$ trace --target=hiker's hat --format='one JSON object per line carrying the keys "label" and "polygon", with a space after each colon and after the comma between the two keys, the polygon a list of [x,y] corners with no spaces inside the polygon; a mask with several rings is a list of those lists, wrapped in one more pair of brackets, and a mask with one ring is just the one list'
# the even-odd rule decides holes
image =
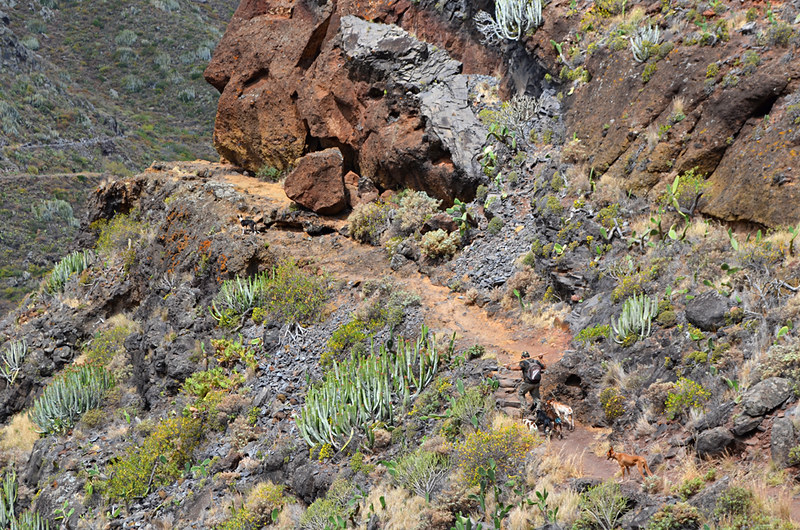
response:
{"label": "hiker's hat", "polygon": [[530,355],[528,351],[523,351],[521,357],[523,359],[531,358],[530,357]]}

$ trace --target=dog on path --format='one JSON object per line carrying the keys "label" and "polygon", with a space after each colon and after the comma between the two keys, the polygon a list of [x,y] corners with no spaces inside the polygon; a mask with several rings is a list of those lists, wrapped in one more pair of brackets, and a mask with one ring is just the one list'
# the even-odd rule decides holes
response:
{"label": "dog on path", "polygon": [[244,218],[241,214],[237,214],[237,218],[242,229],[242,236],[248,231],[252,233],[256,233],[256,224],[254,220],[249,218]]}
{"label": "dog on path", "polygon": [[612,446],[610,447],[607,454],[607,459],[615,459],[621,468],[623,481],[625,478],[625,472],[628,471],[628,477],[630,480],[631,467],[636,466],[638,469],[643,479],[645,479],[644,471],[646,470],[649,475],[653,475],[647,464],[647,462],[645,458],[641,456],[615,452]]}
{"label": "dog on path", "polygon": [[562,423],[566,424],[571,431],[574,430],[573,412],[572,407],[554,400],[547,400],[546,404],[553,408],[557,416],[561,421]]}

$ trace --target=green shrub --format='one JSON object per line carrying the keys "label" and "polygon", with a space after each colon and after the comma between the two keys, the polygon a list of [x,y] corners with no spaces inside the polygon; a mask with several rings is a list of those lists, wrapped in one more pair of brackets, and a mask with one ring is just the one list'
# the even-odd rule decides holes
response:
{"label": "green shrub", "polygon": [[668,310],[666,311],[660,312],[656,318],[656,322],[663,328],[668,328],[674,326],[677,322],[677,316],[674,310]]}
{"label": "green shrub", "polygon": [[109,221],[102,219],[94,222],[89,226],[94,230],[99,230],[99,235],[95,247],[98,253],[107,256],[124,249],[128,248],[130,244],[137,244],[145,232],[145,224],[137,220],[138,212],[135,210],[128,214],[118,214]]}
{"label": "green shrub", "polygon": [[350,235],[357,241],[374,245],[379,245],[381,236],[388,226],[388,214],[390,207],[386,203],[380,202],[373,202],[357,205],[353,210],[348,219],[348,226]]}
{"label": "green shrub", "polygon": [[679,494],[684,501],[699,492],[703,487],[705,482],[703,477],[695,477],[695,478],[686,480],[681,484],[673,488],[675,492]]}
{"label": "green shrub", "polygon": [[501,231],[504,225],[503,219],[498,216],[494,216],[488,224],[487,230],[490,234],[495,235]]}
{"label": "green shrub", "polygon": [[599,528],[606,530],[611,530],[617,528],[617,522],[627,509],[626,499],[622,496],[619,484],[612,481],[606,481],[594,487],[590,488],[580,496],[579,503],[580,517],[573,527],[576,530],[587,530]]}
{"label": "green shrub", "polygon": [[107,471],[109,478],[105,486],[105,494],[111,500],[125,500],[126,502],[146,496],[153,489],[170,484],[179,478],[187,463],[192,462],[193,454],[203,435],[202,423],[200,419],[189,416],[167,418],[160,422],[153,432],[139,444],[130,446],[124,455],[110,465]]}
{"label": "green shrub", "polygon": [[255,369],[258,363],[256,359],[254,347],[261,343],[261,339],[254,339],[248,344],[244,344],[241,334],[238,340],[220,339],[212,339],[211,343],[215,350],[215,355],[218,363],[222,366],[231,367],[238,363],[242,363],[251,369]]}
{"label": "green shrub", "polygon": [[791,448],[789,452],[788,458],[788,462],[791,466],[795,466],[800,465],[800,445]]}
{"label": "green shrub", "polygon": [[492,458],[496,464],[499,481],[503,481],[507,478],[519,477],[525,466],[520,465],[532,447],[540,443],[528,430],[516,423],[512,423],[495,429],[479,430],[468,434],[462,442],[455,447],[455,462],[464,473],[470,485],[478,484],[480,477],[480,469],[487,467]]}
{"label": "green shrub", "polygon": [[46,386],[41,396],[34,401],[33,407],[29,414],[31,420],[37,427],[37,432],[44,433],[56,433],[73,426],[83,413],[99,405],[104,394],[113,384],[112,378],[108,371],[101,366],[93,364],[85,364],[75,367],[70,367],[54,378],[52,382]]}
{"label": "green shrub", "polygon": [[717,499],[715,515],[719,517],[732,516],[746,516],[755,510],[755,499],[752,491],[746,488],[737,486],[731,486],[721,494]]}
{"label": "green shrub", "polygon": [[426,220],[438,212],[441,201],[430,197],[423,191],[414,191],[403,195],[399,202],[397,213],[399,220],[399,227],[401,232],[406,235],[414,233],[422,227]]}
{"label": "green shrub", "polygon": [[285,485],[276,485],[269,481],[259,483],[250,490],[245,501],[239,510],[235,510],[232,516],[222,524],[216,527],[216,530],[258,530],[273,523],[286,501],[283,495]]}
{"label": "green shrub", "polygon": [[326,530],[331,528],[331,519],[335,520],[348,518],[350,511],[349,504],[354,495],[355,487],[346,480],[340,479],[334,482],[329,489],[324,498],[319,498],[313,502],[302,516],[300,520],[300,528],[304,530]]}
{"label": "green shrub", "polygon": [[124,340],[134,331],[132,324],[121,324],[106,330],[99,331],[93,336],[92,340],[84,345],[82,350],[89,360],[103,366],[108,366],[112,359],[116,356],[125,354]]}
{"label": "green shrub", "polygon": [[183,388],[183,392],[201,399],[205,398],[211,391],[223,391],[228,392],[236,389],[243,384],[245,380],[245,376],[235,371],[229,375],[222,367],[215,367],[209,370],[196,372],[184,381]]}
{"label": "green shrub", "polygon": [[75,228],[79,227],[80,223],[74,216],[72,206],[67,202],[61,199],[44,200],[31,207],[34,218],[39,222],[47,224],[56,223],[62,227],[65,226]]}
{"label": "green shrub", "polygon": [[488,410],[492,408],[491,400],[484,395],[477,386],[469,388],[453,402],[450,408],[450,417],[454,419],[458,420],[459,424],[464,425],[471,423],[475,419],[479,418]]}
{"label": "green shrub", "polygon": [[135,43],[138,37],[137,37],[136,33],[129,29],[124,29],[119,32],[115,38],[115,44],[122,46],[130,46]]}
{"label": "green shrub", "polygon": [[657,70],[657,64],[654,62],[648,62],[645,66],[641,75],[641,79],[644,84],[648,83]]}
{"label": "green shrub", "polygon": [[668,419],[673,419],[687,413],[692,408],[703,408],[703,405],[711,396],[710,392],[706,390],[699,384],[687,378],[681,377],[667,396],[665,404],[665,409]]}
{"label": "green shrub", "polygon": [[460,239],[458,233],[454,232],[448,235],[442,228],[429,232],[423,235],[420,244],[420,249],[422,254],[427,257],[434,260],[451,258],[456,253]]}
{"label": "green shrub", "polygon": [[625,413],[624,400],[623,396],[620,393],[618,388],[614,387],[607,387],[599,394],[599,400],[608,421],[612,422]]}
{"label": "green shrub", "polygon": [[704,521],[697,508],[684,502],[679,502],[671,505],[666,505],[653,515],[647,526],[647,530],[697,530]]}
{"label": "green shrub", "polygon": [[387,468],[396,484],[430,501],[431,496],[443,483],[451,466],[450,460],[447,456],[432,452],[419,449],[402,457],[396,461],[384,462]]}
{"label": "green shrub", "polygon": [[273,268],[271,272],[267,272],[243,279],[239,277],[224,282],[211,307],[211,315],[222,325],[233,321],[240,316],[257,307],[265,308],[272,317],[281,322],[292,324],[306,324],[318,321],[322,317],[321,312],[327,297],[327,286],[324,278],[304,271],[294,261],[288,260]]}
{"label": "green shrub", "polygon": [[585,346],[590,343],[596,342],[609,337],[611,332],[611,327],[608,325],[598,325],[600,324],[594,326],[585,328],[582,330],[575,336],[575,340],[581,343]]}
{"label": "green shrub", "polygon": [[659,198],[659,202],[664,206],[674,206],[675,200],[683,210],[688,210],[692,206],[697,196],[703,194],[707,195],[710,185],[703,175],[696,173],[697,168],[693,168],[680,175],[677,188],[673,191],[671,186],[667,186],[666,190]]}
{"label": "green shrub", "polygon": [[772,45],[786,47],[794,35],[794,31],[791,25],[782,21],[780,21],[775,24],[769,26],[767,33],[767,40]]}
{"label": "green shrub", "polygon": [[56,264],[48,277],[45,287],[45,291],[51,294],[59,293],[63,291],[68,280],[75,274],[79,274],[90,266],[93,262],[95,257],[93,252],[88,250],[74,252],[63,258]]}
{"label": "green shrub", "polygon": [[264,164],[256,173],[256,177],[262,180],[276,182],[282,177],[283,173],[280,169],[268,164]]}

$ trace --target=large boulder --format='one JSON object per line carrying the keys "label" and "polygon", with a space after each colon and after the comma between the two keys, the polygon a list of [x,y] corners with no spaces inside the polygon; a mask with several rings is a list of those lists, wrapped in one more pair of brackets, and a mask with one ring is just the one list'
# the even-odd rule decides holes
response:
{"label": "large boulder", "polygon": [[347,203],[343,178],[343,157],[339,149],[331,148],[322,151],[310,153],[299,159],[294,170],[288,174],[284,182],[284,191],[289,198],[306,208],[320,214],[335,214],[341,211],[346,207]]}
{"label": "large boulder", "polygon": [[741,403],[742,410],[748,415],[752,417],[762,416],[779,406],[791,396],[793,387],[792,381],[786,378],[772,377],[760,382],[747,390],[743,396]]}
{"label": "large boulder", "polygon": [[717,428],[707,430],[701,433],[697,436],[695,445],[697,453],[701,457],[707,457],[719,455],[732,448],[735,442],[734,438],[729,429],[722,427],[715,427]]}
{"label": "large boulder", "polygon": [[792,421],[786,417],[775,419],[772,427],[770,443],[772,460],[780,467],[786,467],[789,463],[789,453],[792,448],[797,445],[795,431]]}
{"label": "large boulder", "polygon": [[697,296],[688,302],[687,301],[685,313],[688,321],[700,329],[706,331],[713,331],[721,327],[725,324],[725,315],[728,310],[728,300],[715,291],[709,291]]}
{"label": "large boulder", "polygon": [[303,153],[339,147],[344,172],[353,171],[384,189],[405,187],[422,190],[450,204],[455,197],[471,199],[483,176],[477,159],[487,132],[467,103],[467,76],[461,74],[462,62],[452,59],[447,52],[419,40],[395,25],[369,22],[351,14],[352,7],[334,3],[282,2],[278,0],[246,0],[239,6],[205,73],[206,80],[221,92],[213,143],[223,158],[254,171],[266,165],[281,169],[292,167]]}

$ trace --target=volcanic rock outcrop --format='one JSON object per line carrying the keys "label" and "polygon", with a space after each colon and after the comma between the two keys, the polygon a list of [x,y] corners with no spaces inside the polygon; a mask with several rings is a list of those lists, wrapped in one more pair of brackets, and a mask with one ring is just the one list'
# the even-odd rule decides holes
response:
{"label": "volcanic rock outcrop", "polygon": [[282,170],[291,168],[305,153],[337,147],[343,156],[343,169],[369,178],[380,188],[412,187],[450,203],[454,197],[471,198],[482,177],[477,159],[487,133],[467,104],[467,75],[461,74],[462,64],[430,44],[419,41],[395,25],[373,23],[334,11],[333,4],[320,5],[298,2],[286,7],[266,2],[246,2],[241,5],[204,76],[221,92],[214,137],[215,147],[225,159],[254,171],[267,165]]}

